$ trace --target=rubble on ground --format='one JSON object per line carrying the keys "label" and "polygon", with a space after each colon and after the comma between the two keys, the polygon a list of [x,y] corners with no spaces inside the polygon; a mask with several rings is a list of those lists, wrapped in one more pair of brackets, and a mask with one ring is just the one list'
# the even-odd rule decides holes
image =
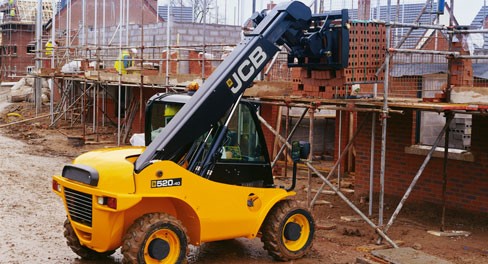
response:
{"label": "rubble on ground", "polygon": [[[13,85],[10,91],[8,98],[8,102],[34,102],[34,97],[35,77],[24,77]],[[50,99],[50,90],[49,85],[47,79],[41,79],[41,85],[42,89],[41,98],[42,103],[48,103]]]}

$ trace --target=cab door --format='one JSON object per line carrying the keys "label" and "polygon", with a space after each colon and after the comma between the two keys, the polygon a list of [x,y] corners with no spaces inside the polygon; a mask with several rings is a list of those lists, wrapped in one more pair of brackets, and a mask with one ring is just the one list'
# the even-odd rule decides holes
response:
{"label": "cab door", "polygon": [[228,131],[220,149],[220,153],[209,179],[215,181],[231,184],[246,186],[260,187],[273,186],[272,172],[268,153],[260,123],[256,115],[256,108],[248,102],[241,102],[231,119],[228,126]]}

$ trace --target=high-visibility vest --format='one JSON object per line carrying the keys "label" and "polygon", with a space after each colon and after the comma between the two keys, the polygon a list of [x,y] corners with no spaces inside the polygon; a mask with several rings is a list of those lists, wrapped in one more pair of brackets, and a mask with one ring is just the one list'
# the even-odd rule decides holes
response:
{"label": "high-visibility vest", "polygon": [[126,68],[131,66],[130,57],[131,57],[129,51],[124,49],[117,59],[114,64],[114,68],[121,74],[127,74],[127,72]]}
{"label": "high-visibility vest", "polygon": [[44,53],[48,56],[52,55],[53,47],[53,43],[52,45],[51,41],[48,41],[45,46],[46,52]]}

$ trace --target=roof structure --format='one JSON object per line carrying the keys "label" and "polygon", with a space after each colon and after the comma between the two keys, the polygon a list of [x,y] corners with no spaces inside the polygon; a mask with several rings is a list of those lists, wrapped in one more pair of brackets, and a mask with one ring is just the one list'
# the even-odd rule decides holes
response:
{"label": "roof structure", "polygon": [[[483,28],[484,24],[486,19],[488,19],[488,6],[482,6],[481,8],[471,23],[470,26],[472,29],[478,29]],[[488,50],[488,34],[484,33],[486,34],[483,34],[484,40],[484,45],[482,49],[487,50]]]}
{"label": "roof structure", "polygon": [[[36,0],[16,0],[13,6],[9,5],[7,1],[3,1],[0,6],[0,12],[4,12],[4,17],[2,23],[29,24],[36,24],[36,17],[38,1]],[[52,1],[48,0],[44,0],[42,3],[42,23],[45,24],[52,18],[53,10]],[[13,8],[15,9],[15,16],[11,16],[10,13]]]}
{"label": "roof structure", "polygon": [[[170,6],[170,13],[171,19],[175,22],[193,22],[193,9],[190,5],[190,7],[182,6]],[[164,6],[158,6],[158,15],[165,20],[167,20],[167,18],[168,6],[166,5]]]}
{"label": "roof structure", "polygon": [[[157,13],[158,7],[157,1],[149,0],[142,0],[146,5],[152,12]],[[62,12],[60,11],[67,7],[68,3],[68,0],[60,0],[59,4],[58,5],[58,12]],[[77,1],[75,0],[71,0],[70,4],[73,5],[73,2]],[[164,20],[162,16],[159,16],[160,18]],[[135,2],[136,1],[132,0],[133,1]],[[142,1],[140,0],[139,0],[137,1]]]}

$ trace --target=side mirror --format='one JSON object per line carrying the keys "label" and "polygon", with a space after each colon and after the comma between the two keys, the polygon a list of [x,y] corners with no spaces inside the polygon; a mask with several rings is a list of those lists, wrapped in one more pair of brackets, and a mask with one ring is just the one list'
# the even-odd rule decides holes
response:
{"label": "side mirror", "polygon": [[293,141],[292,144],[291,156],[293,161],[296,162],[297,162],[301,159],[307,159],[310,153],[310,143],[305,141]]}
{"label": "side mirror", "polygon": [[292,157],[293,162],[298,162],[300,159],[301,155],[301,150],[300,143],[297,141],[293,141],[292,144],[291,155],[291,159]]}
{"label": "side mirror", "polygon": [[303,159],[307,159],[309,158],[310,150],[310,143],[305,141],[300,141],[300,158]]}
{"label": "side mirror", "polygon": [[291,145],[292,145],[291,153],[291,157],[293,161],[293,172],[292,185],[288,188],[285,190],[290,191],[294,189],[296,184],[297,164],[300,160],[300,159],[304,159],[308,158],[310,151],[310,143],[303,141],[293,141]]}

